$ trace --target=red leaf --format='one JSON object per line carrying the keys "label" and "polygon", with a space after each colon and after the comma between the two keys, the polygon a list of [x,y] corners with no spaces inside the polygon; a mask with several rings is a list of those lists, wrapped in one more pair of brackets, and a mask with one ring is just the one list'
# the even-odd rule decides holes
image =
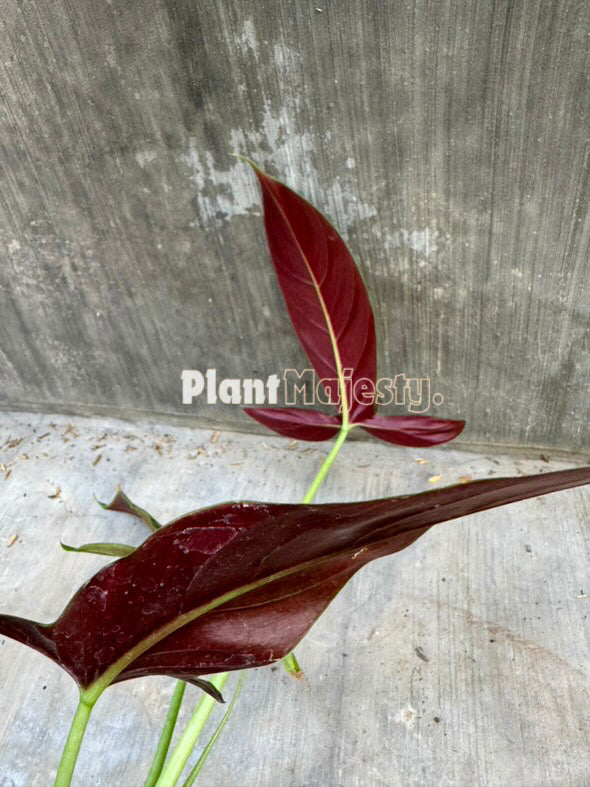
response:
{"label": "red leaf", "polygon": [[255,503],[228,503],[189,514],[152,534],[134,553],[110,564],[88,581],[74,596],[57,621],[47,625],[5,615],[0,616],[0,633],[34,647],[68,671],[83,688],[91,687],[96,696],[111,682],[151,674],[165,674],[185,678],[231,669],[266,665],[284,656],[299,641],[344,583],[365,563],[407,547],[434,524],[538,495],[590,483],[590,467],[532,476],[478,481],[409,496],[356,503],[320,505],[290,505]]}
{"label": "red leaf", "polygon": [[408,446],[419,447],[426,447],[447,442],[458,436],[464,428],[465,422],[461,421],[433,418],[426,416],[374,416],[361,422],[362,428],[372,435],[387,442]]}
{"label": "red leaf", "polygon": [[244,412],[263,425],[286,437],[309,441],[320,441],[328,439],[336,435],[340,428],[341,420],[340,416],[328,415],[316,411],[291,408],[244,408]]}
{"label": "red leaf", "polygon": [[293,326],[308,357],[320,379],[333,381],[323,384],[333,403],[339,403],[338,376],[351,369],[350,384],[346,392],[351,422],[373,414],[373,404],[361,404],[352,398],[350,387],[365,377],[374,383],[376,376],[376,345],[374,319],[366,289],[350,252],[332,225],[308,202],[250,162],[261,185],[268,245]]}
{"label": "red leaf", "polygon": [[153,516],[135,504],[125,495],[118,485],[116,494],[112,501],[108,504],[97,501],[101,508],[112,511],[127,513],[143,520],[151,530],[158,530],[161,526]]}
{"label": "red leaf", "polygon": [[[386,417],[374,416],[374,402],[363,402],[363,390],[371,400],[376,380],[376,344],[373,314],[365,287],[352,257],[334,228],[314,207],[283,184],[260,170],[253,162],[249,162],[257,175],[262,191],[266,231],[270,252],[293,325],[313,367],[322,379],[332,402],[340,403],[340,385],[344,387],[350,423],[362,424],[367,432],[387,442],[420,447],[443,443],[456,437],[462,430],[464,422],[413,416]],[[293,409],[248,408],[244,411],[259,422],[282,435],[303,440],[319,441],[335,436],[337,419],[318,420],[319,414]]]}

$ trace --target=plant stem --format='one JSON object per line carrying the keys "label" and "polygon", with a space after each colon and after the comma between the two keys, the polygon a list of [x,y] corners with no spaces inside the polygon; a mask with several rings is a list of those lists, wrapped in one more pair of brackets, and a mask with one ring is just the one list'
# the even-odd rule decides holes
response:
{"label": "plant stem", "polygon": [[[156,783],[156,787],[174,787],[201,733],[216,702],[210,695],[203,696],[172,754],[163,769]],[[211,679],[212,684],[219,690],[223,688],[228,678],[228,673],[219,673]]]}
{"label": "plant stem", "polygon": [[242,673],[230,704],[222,719],[189,775],[183,786],[184,787],[192,787],[204,764],[206,759],[230,717],[243,685],[244,679],[244,674]]}
{"label": "plant stem", "polygon": [[77,709],[73,718],[70,730],[62,755],[55,778],[54,787],[69,787],[84,734],[94,703],[91,704],[85,701],[82,693],[80,699]]}
{"label": "plant stem", "polygon": [[282,662],[283,666],[288,673],[294,677],[302,677],[303,673],[295,655],[294,651],[292,651],[284,657],[283,656]]}
{"label": "plant stem", "polygon": [[307,492],[302,502],[307,504],[312,502],[318,490],[348,435],[350,426],[343,426],[330,452],[324,461]]}
{"label": "plant stem", "polygon": [[150,770],[144,787],[154,787],[162,771],[166,758],[185,690],[187,684],[179,679],[176,684],[169,709],[164,724]]}
{"label": "plant stem", "polygon": [[[346,423],[342,427],[337,439],[328,455],[322,464],[319,470],[307,492],[302,502],[307,505],[312,502],[319,488],[326,476],[347,437],[351,426]],[[297,677],[301,677],[302,672],[293,651],[282,659],[283,666],[288,673]]]}

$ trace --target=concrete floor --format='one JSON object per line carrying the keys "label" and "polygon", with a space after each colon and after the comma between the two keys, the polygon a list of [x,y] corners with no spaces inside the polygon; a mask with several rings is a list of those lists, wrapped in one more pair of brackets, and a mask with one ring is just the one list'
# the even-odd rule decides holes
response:
{"label": "concrete floor", "polygon": [[[590,781],[590,623],[589,528],[590,488],[581,488],[524,502],[434,528],[407,551],[368,566],[350,582],[296,650],[308,680],[298,683],[276,668],[251,671],[232,718],[202,774],[200,784],[218,787],[425,785],[588,785]],[[116,483],[163,522],[197,507],[232,498],[298,501],[327,451],[327,445],[295,444],[285,439],[123,422],[110,419],[4,413],[0,417],[0,582],[4,611],[49,621],[59,614],[73,590],[104,564],[105,558],[64,553],[58,543],[110,540],[138,543],[145,534],[142,526],[127,516],[102,511],[92,498],[110,499]],[[39,654],[7,639],[0,641],[0,785],[28,787],[51,784],[77,698],[76,686],[68,676]],[[346,444],[317,501],[354,500],[411,492],[472,478],[546,471],[571,466],[572,462],[535,457],[471,454],[448,447],[422,450],[397,448],[372,441]],[[134,787],[143,783],[174,681],[152,677],[110,688],[96,706],[81,752],[73,784]],[[183,719],[197,702],[198,690],[188,690]]]}

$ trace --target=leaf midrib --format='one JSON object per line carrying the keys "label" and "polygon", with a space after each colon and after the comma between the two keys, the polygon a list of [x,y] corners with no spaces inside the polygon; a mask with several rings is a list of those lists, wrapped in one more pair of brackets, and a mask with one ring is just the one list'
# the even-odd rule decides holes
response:
{"label": "leaf midrib", "polygon": [[269,193],[276,207],[280,213],[296,245],[303,260],[317,295],[325,320],[333,351],[338,380],[339,391],[341,399],[343,422],[344,428],[348,423],[348,404],[343,376],[343,368],[334,329],[317,279],[312,269],[306,254],[303,250],[295,232],[279,201],[276,196],[271,186]]}

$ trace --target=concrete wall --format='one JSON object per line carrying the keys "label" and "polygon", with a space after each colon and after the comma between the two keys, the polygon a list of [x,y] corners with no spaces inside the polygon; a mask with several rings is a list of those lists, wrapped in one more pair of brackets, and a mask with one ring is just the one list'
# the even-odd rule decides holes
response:
{"label": "concrete wall", "polygon": [[0,0],[3,31],[0,41],[0,406],[7,408],[184,416],[234,426],[251,427],[237,407],[180,404],[180,370],[216,366],[221,376],[262,376],[306,363],[291,329],[282,319],[282,302],[267,256],[256,188],[247,167],[229,155],[244,152],[308,197],[332,219],[350,245],[367,282],[379,326],[381,375],[427,376],[447,400],[436,413],[468,419],[465,441],[584,450],[589,444],[590,296],[588,265],[590,6],[578,0],[438,0],[434,2],[357,0],[270,1],[96,0]]}

